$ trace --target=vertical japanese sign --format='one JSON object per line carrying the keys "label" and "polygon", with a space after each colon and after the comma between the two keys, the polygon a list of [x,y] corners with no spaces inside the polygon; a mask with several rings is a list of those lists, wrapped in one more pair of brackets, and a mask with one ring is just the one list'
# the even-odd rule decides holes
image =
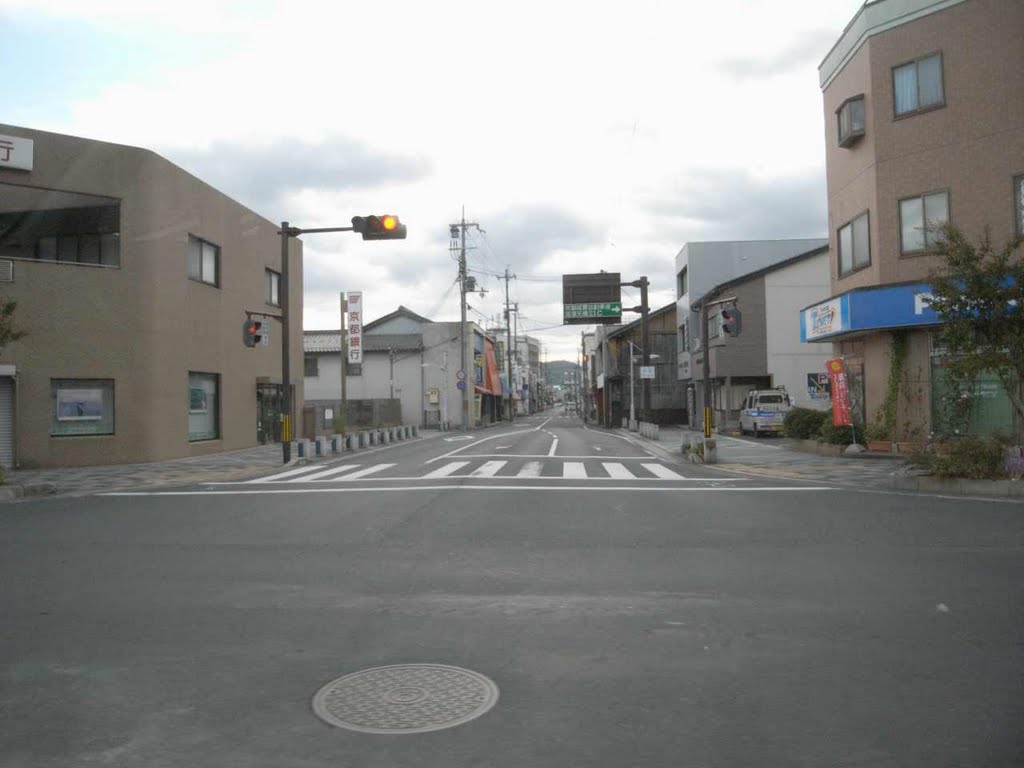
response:
{"label": "vertical japanese sign", "polygon": [[842,359],[833,359],[826,362],[831,389],[833,406],[833,425],[838,426],[852,426],[851,414],[850,397]]}
{"label": "vertical japanese sign", "polygon": [[361,365],[362,361],[362,292],[347,292],[347,319],[348,323],[347,336],[348,363],[352,365]]}

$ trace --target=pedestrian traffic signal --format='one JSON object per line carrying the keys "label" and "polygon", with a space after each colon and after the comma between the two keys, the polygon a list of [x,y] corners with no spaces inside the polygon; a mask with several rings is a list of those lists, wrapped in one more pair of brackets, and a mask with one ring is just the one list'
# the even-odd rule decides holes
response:
{"label": "pedestrian traffic signal", "polygon": [[262,341],[263,333],[263,320],[252,318],[247,318],[243,326],[243,339],[245,346],[252,348],[256,346]]}
{"label": "pedestrian traffic signal", "polygon": [[405,239],[407,235],[406,225],[401,224],[397,216],[387,214],[385,215],[372,215],[364,217],[358,216],[352,218],[353,231],[360,233],[364,240]]}
{"label": "pedestrian traffic signal", "polygon": [[722,331],[727,334],[734,337],[740,335],[742,324],[742,315],[737,306],[721,309]]}

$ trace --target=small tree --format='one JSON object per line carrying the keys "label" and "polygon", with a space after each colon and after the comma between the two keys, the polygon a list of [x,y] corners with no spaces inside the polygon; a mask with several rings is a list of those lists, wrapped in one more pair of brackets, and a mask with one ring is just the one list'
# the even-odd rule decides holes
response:
{"label": "small tree", "polygon": [[974,246],[956,226],[943,225],[935,250],[943,264],[928,277],[931,287],[930,305],[944,320],[939,339],[949,352],[947,370],[956,382],[973,382],[981,373],[992,372],[997,376],[1015,411],[1019,430],[1024,428],[1024,293],[1024,268],[1017,252],[1023,242],[1021,237],[1014,237],[998,250],[994,249],[988,231]]}
{"label": "small tree", "polygon": [[14,313],[17,307],[16,300],[0,297],[0,353],[10,344],[22,338],[27,334],[23,331],[14,327]]}

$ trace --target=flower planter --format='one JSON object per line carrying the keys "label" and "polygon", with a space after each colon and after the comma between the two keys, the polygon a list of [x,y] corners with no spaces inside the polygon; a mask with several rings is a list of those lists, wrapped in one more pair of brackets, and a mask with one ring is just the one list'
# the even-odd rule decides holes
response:
{"label": "flower planter", "polygon": [[888,441],[872,441],[870,440],[866,442],[868,451],[890,453],[892,450],[892,444]]}

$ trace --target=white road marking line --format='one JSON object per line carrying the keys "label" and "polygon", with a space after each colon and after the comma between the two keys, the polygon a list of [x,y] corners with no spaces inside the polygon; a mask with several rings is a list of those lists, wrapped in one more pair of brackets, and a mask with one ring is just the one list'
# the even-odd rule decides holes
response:
{"label": "white road marking line", "polygon": [[[425,490],[526,491],[570,491],[575,492],[588,491],[665,492],[669,493],[700,492],[714,493],[719,492],[782,492],[805,491],[834,491],[837,487],[827,486],[730,487],[615,486],[581,485],[549,486],[515,486],[471,485],[418,485],[344,488],[340,487],[323,487],[278,489],[257,489],[217,491],[198,491],[110,492],[97,495],[104,496],[137,497],[142,496],[207,496],[230,495],[267,495],[323,493],[413,492]],[[897,492],[889,492],[896,495],[917,495]],[[960,500],[966,497],[941,497]],[[980,497],[976,500],[993,500]],[[418,478],[404,478],[408,480],[415,480]],[[1015,499],[1011,503],[1020,504]]]}
{"label": "white road marking line", "polygon": [[641,465],[657,477],[663,479],[685,479],[683,476],[673,471],[664,465],[652,463],[646,463]]}
{"label": "white road marking line", "polygon": [[468,475],[470,477],[492,477],[496,475],[499,470],[507,464],[507,461],[489,461]]}
{"label": "white road marking line", "polygon": [[469,448],[473,448],[485,442],[498,439],[506,439],[511,436],[516,436],[527,432],[538,431],[530,428],[525,428],[499,434],[488,437],[481,438],[475,442],[453,450],[440,456],[427,460],[424,464],[429,464],[446,459]]}
{"label": "white road marking line", "polygon": [[397,465],[393,463],[387,463],[383,464],[375,465],[351,474],[346,475],[338,479],[348,481],[364,477],[370,474],[376,473],[388,469]]}
{"label": "white road marking line", "polygon": [[585,466],[582,462],[565,462],[563,465],[563,479],[586,479],[587,477]]}
{"label": "white road marking line", "polygon": [[456,461],[445,465],[423,476],[425,479],[445,477],[449,476],[471,462],[466,461]]}
{"label": "white road marking line", "polygon": [[541,475],[543,464],[539,461],[532,461],[526,463],[515,477],[522,478],[533,478],[540,477]]}
{"label": "white road marking line", "polygon": [[604,462],[602,465],[608,473],[609,477],[615,479],[636,479],[636,476],[631,473],[623,464],[615,462]]}
{"label": "white road marking line", "polygon": [[278,482],[285,479],[308,473],[316,472],[321,467],[315,466],[306,466],[290,470],[269,476],[246,481],[246,483],[259,483]]}
{"label": "white road marking line", "polygon": [[305,475],[291,482],[300,482],[318,481],[322,479],[327,478],[356,469],[361,465],[351,464],[353,465],[345,465],[333,468],[320,472],[309,475]]}
{"label": "white road marking line", "polygon": [[559,442],[557,437],[555,437],[548,453],[548,456],[551,457],[555,456],[556,451],[558,443]]}

